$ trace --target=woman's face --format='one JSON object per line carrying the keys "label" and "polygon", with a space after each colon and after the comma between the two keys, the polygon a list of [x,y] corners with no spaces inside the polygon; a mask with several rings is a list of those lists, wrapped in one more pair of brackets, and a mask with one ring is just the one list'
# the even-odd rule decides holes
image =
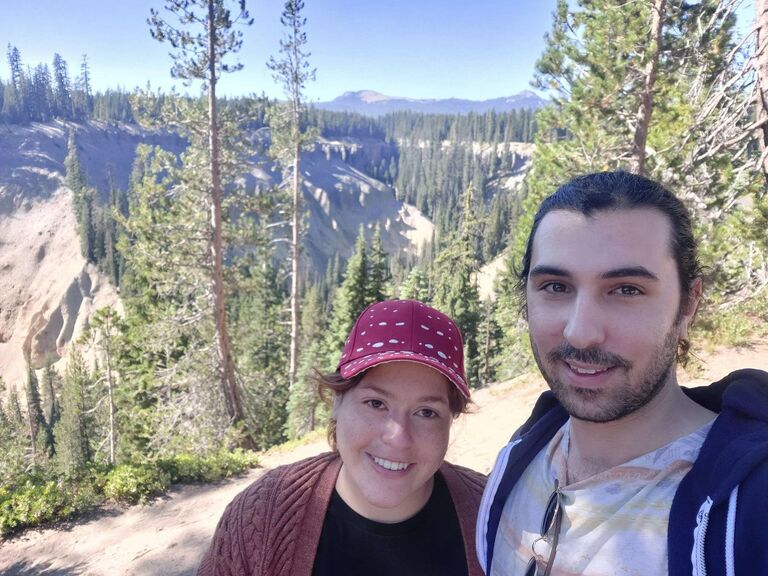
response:
{"label": "woman's face", "polygon": [[333,415],[336,420],[336,442],[343,464],[335,487],[346,504],[364,517],[381,522],[398,522],[413,516],[425,505],[431,494],[434,474],[442,463],[447,449],[453,416],[449,407],[449,381],[437,371],[424,365],[407,361],[398,361],[378,365],[368,370],[358,385],[335,398]]}

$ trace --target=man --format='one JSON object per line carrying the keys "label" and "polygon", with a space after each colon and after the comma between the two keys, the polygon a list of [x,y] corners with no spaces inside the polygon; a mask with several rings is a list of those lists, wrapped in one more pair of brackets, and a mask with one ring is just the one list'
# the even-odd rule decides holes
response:
{"label": "man", "polygon": [[702,294],[702,280],[689,218],[683,204],[662,186],[645,178],[620,171],[576,177],[543,201],[535,217],[519,279],[534,357],[551,390],[540,397],[530,417],[499,455],[485,491],[478,521],[477,544],[481,566],[489,576],[548,575],[768,575],[768,373],[742,369],[707,387],[685,390],[676,382],[676,364],[688,353],[687,334]]}

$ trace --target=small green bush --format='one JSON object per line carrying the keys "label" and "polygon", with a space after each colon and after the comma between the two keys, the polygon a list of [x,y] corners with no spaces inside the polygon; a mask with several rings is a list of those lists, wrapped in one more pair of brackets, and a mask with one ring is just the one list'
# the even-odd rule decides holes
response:
{"label": "small green bush", "polygon": [[200,456],[188,454],[177,455],[171,458],[159,460],[157,465],[170,476],[171,482],[210,482],[237,474],[258,465],[258,456],[252,452],[237,449],[233,451],[221,451],[209,456]]}
{"label": "small green bush", "polygon": [[151,497],[164,491],[170,485],[170,475],[160,468],[147,464],[133,465],[128,464],[117,466],[108,473],[104,487],[104,495],[108,498],[120,503],[132,504],[137,503],[146,503]]}
{"label": "small green bush", "polygon": [[5,538],[23,529],[42,525],[65,519],[94,507],[107,499],[126,504],[145,503],[153,496],[164,492],[171,482],[210,482],[242,472],[259,464],[256,453],[239,450],[222,451],[207,457],[185,454],[154,462],[120,465],[111,469],[105,465],[91,464],[79,470],[72,476],[54,476],[40,473],[23,475],[12,485],[7,484],[0,486],[0,537]]}
{"label": "small green bush", "polygon": [[89,508],[99,501],[99,496],[89,484],[71,483],[29,475],[21,484],[11,490],[5,489],[0,490],[0,536],[5,537],[22,529],[68,518]]}

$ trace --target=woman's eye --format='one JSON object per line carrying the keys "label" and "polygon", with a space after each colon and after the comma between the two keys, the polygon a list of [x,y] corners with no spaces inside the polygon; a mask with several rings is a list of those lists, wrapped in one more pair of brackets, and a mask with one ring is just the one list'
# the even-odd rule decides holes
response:
{"label": "woman's eye", "polygon": [[376,409],[380,409],[384,407],[384,403],[380,400],[374,399],[368,399],[370,400],[365,400],[364,403],[365,404],[372,408]]}
{"label": "woman's eye", "polygon": [[427,418],[435,418],[439,417],[439,414],[435,411],[431,409],[427,408],[424,408],[417,411],[417,415]]}

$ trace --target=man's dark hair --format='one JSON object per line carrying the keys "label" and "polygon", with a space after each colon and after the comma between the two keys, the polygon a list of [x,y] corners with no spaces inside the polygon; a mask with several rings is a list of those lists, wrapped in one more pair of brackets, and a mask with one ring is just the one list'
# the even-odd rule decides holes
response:
{"label": "man's dark hair", "polygon": [[[564,184],[542,202],[534,218],[531,231],[528,237],[517,286],[525,310],[525,290],[530,268],[534,236],[543,218],[552,210],[566,210],[580,212],[588,217],[598,212],[643,208],[657,209],[669,218],[671,226],[671,250],[676,262],[681,292],[680,312],[685,310],[693,281],[701,274],[701,267],[697,254],[697,248],[688,211],[680,200],[660,184],[645,177],[623,171],[614,171],[589,174],[577,177]],[[681,342],[680,358],[684,359],[688,349],[688,342]]]}

